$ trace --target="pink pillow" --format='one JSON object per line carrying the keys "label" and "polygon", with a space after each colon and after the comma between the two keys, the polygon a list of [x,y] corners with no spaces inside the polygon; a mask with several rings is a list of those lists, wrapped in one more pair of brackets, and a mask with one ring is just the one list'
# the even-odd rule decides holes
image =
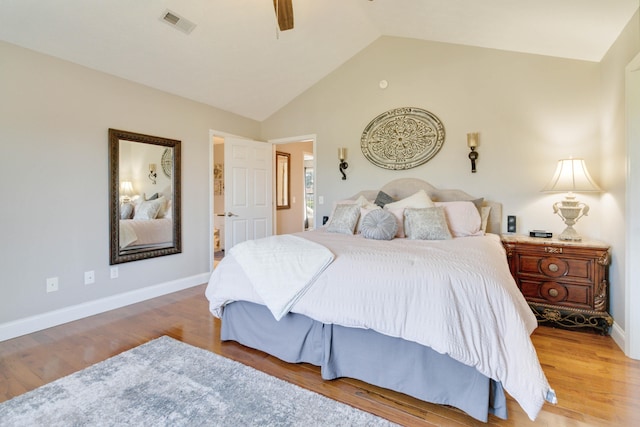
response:
{"label": "pink pillow", "polygon": [[453,237],[460,237],[485,235],[481,228],[481,218],[477,208],[471,201],[454,201],[452,202],[435,202],[435,205],[444,207],[448,226]]}
{"label": "pink pillow", "polygon": [[402,208],[388,209],[389,212],[393,214],[396,219],[398,226],[397,231],[395,237],[398,238],[402,238],[406,237],[404,230],[404,213],[405,207],[400,207]]}

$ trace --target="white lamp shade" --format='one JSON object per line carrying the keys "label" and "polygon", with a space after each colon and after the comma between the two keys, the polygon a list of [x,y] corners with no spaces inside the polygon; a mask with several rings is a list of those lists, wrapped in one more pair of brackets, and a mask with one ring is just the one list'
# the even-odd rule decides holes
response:
{"label": "white lamp shade", "polygon": [[541,191],[544,192],[602,192],[600,188],[592,179],[587,169],[583,159],[570,159],[559,160],[554,176],[549,182]]}

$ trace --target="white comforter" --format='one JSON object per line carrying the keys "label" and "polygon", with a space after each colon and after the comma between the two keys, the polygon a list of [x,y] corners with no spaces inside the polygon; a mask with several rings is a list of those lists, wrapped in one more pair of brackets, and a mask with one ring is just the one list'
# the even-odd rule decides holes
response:
{"label": "white comforter", "polygon": [[271,236],[266,238],[242,242],[231,249],[230,253],[239,264],[250,281],[253,287],[277,320],[281,319],[312,285],[318,276],[334,259],[334,254],[324,246],[293,234]]}
{"label": "white comforter", "polygon": [[[502,383],[505,389],[521,406],[533,421],[547,398],[555,404],[555,394],[549,386],[529,336],[538,324],[509,272],[504,250],[497,235],[460,238],[447,241],[424,241],[401,239],[386,241],[367,240],[361,237],[316,231],[297,234],[327,247],[336,257],[290,310],[323,322],[374,330],[380,333],[420,343],[473,367],[485,375]],[[265,304],[231,253],[214,270],[206,291],[212,313],[220,318],[225,304],[238,300]]]}

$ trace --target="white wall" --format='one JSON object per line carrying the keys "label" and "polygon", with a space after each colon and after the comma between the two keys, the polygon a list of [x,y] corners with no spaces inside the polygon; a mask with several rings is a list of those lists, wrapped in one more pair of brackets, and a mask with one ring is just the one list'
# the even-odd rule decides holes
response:
{"label": "white wall", "polygon": [[601,62],[602,111],[600,120],[602,145],[600,151],[600,158],[602,174],[600,183],[604,190],[601,209],[605,215],[606,220],[602,221],[603,239],[610,243],[613,247],[610,271],[610,310],[614,317],[618,330],[614,330],[613,336],[620,342],[619,334],[623,334],[627,326],[625,316],[625,271],[633,262],[625,258],[625,248],[627,240],[625,223],[626,219],[628,160],[626,137],[625,88],[625,67],[640,50],[640,28],[639,15],[637,11],[616,42],[609,50]]}
{"label": "white wall", "polygon": [[[0,336],[22,320],[47,313],[175,281],[203,283],[209,271],[209,130],[213,128],[256,138],[259,133],[259,123],[245,118],[5,43],[0,42],[0,138],[3,153],[0,171],[0,192],[3,202],[0,212]],[[108,127],[182,140],[182,219],[183,253],[119,265],[119,279],[109,279],[108,172]],[[46,277],[59,277],[59,291],[47,294],[45,288]],[[83,285],[83,272],[94,269],[96,284]]]}

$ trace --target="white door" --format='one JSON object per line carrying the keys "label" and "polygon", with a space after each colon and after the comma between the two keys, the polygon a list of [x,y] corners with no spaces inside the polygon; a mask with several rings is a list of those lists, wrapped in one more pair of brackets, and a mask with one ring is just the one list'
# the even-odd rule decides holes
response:
{"label": "white door", "polygon": [[232,138],[225,138],[224,156],[225,194],[225,212],[224,241],[225,251],[231,249],[235,244],[272,235],[273,213],[272,201],[273,157],[272,144],[264,142]]}

